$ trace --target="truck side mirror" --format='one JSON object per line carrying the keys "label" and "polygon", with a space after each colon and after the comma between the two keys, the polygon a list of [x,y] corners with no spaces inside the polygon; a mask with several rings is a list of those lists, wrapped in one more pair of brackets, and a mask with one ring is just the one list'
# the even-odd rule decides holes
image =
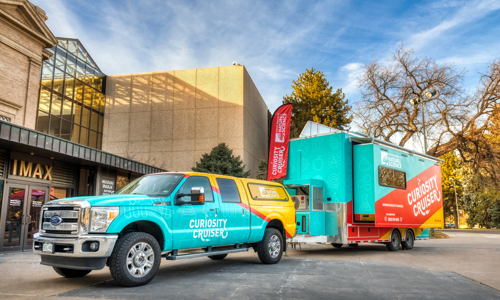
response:
{"label": "truck side mirror", "polygon": [[200,202],[200,204],[203,204],[204,202],[204,188],[202,187],[192,187],[191,190],[191,202]]}
{"label": "truck side mirror", "polygon": [[[193,187],[191,188],[191,192],[190,194],[186,194],[180,193],[176,195],[176,204],[179,205],[187,204],[198,205],[203,205],[204,203],[204,188],[202,187]],[[180,198],[185,197],[186,196],[191,196],[191,200],[189,201],[185,201]]]}

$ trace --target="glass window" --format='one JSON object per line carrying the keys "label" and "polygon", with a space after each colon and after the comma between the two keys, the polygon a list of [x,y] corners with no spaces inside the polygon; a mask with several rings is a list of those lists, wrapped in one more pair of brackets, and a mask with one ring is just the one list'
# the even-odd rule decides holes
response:
{"label": "glass window", "polygon": [[91,123],[90,128],[93,130],[97,131],[98,129],[98,123],[99,117],[97,112],[92,111],[91,115]]}
{"label": "glass window", "polygon": [[43,64],[42,73],[41,83],[49,88],[51,88],[53,76],[53,71],[54,67],[50,64],[44,62]]}
{"label": "glass window", "polygon": [[[157,195],[165,195],[167,196],[174,190],[178,183],[184,176],[183,174],[160,174],[156,175],[149,175],[143,176],[135,180],[118,191],[117,194],[134,194]],[[208,180],[209,180],[205,177],[204,178]]]}
{"label": "glass window", "polygon": [[378,171],[379,169],[379,185],[384,186],[403,189],[406,189],[406,173],[402,171],[392,169],[380,166],[379,165]]}
{"label": "glass window", "polygon": [[101,85],[102,77],[94,77],[94,83],[93,87],[97,90],[101,92],[102,92]]}
{"label": "glass window", "polygon": [[97,148],[98,149],[102,149],[102,134],[100,133],[98,133]]}
{"label": "glass window", "polygon": [[72,142],[79,143],[80,126],[79,126],[75,124],[74,126],[73,124],[73,128],[71,140]]}
{"label": "glass window", "polygon": [[90,124],[90,109],[85,107],[83,107],[82,112],[82,119],[81,126],[88,128]]}
{"label": "glass window", "polygon": [[78,58],[82,60],[83,61],[85,61],[86,57],[86,54],[84,50],[83,49],[82,50],[80,45],[78,45],[77,54]]}
{"label": "glass window", "polygon": [[80,141],[79,143],[83,145],[88,146],[89,130],[85,128],[82,127],[81,129],[80,136]]}
{"label": "glass window", "polygon": [[37,130],[46,133],[48,133],[49,121],[49,114],[42,111],[38,111]]}
{"label": "glass window", "polygon": [[68,99],[64,99],[63,102],[62,114],[62,118],[67,120],[72,121],[72,115],[73,117],[72,110],[72,101]]}
{"label": "glass window", "polygon": [[76,55],[77,42],[75,41],[68,41],[68,52],[74,55]]}
{"label": "glass window", "polygon": [[69,98],[73,98],[74,84],[75,79],[70,76],[71,75],[66,74],[65,77],[65,86],[64,95]]}
{"label": "glass window", "polygon": [[71,130],[72,126],[71,122],[64,120],[62,120],[61,131],[60,137],[67,140],[70,140],[71,136]]}
{"label": "glass window", "polygon": [[92,90],[92,94],[93,98],[92,107],[94,110],[99,111],[100,100],[98,95],[100,93],[96,92],[93,88]]}
{"label": "glass window", "polygon": [[[212,202],[214,201],[213,194],[210,182],[208,178],[203,176],[192,176],[186,179],[186,180],[180,189],[178,193],[189,194],[191,194],[191,188],[196,187],[203,187],[204,189],[204,194],[205,202]],[[191,201],[191,196],[186,196],[181,198],[181,200],[186,201]]]}
{"label": "glass window", "polygon": [[78,59],[77,62],[76,66],[76,70],[77,78],[84,78],[85,76],[85,66],[84,62]]}
{"label": "glass window", "polygon": [[56,52],[55,63],[56,67],[64,71],[65,70],[66,60],[66,53],[58,47]]}
{"label": "glass window", "polygon": [[230,179],[222,178],[217,178],[216,180],[218,185],[222,201],[223,202],[240,203],[241,201],[240,195],[236,184],[234,180]]}
{"label": "glass window", "polygon": [[74,103],[73,112],[74,110],[74,122],[79,125],[81,124],[82,104]]}
{"label": "glass window", "polygon": [[60,117],[61,114],[62,102],[63,97],[57,94],[53,93],[52,98],[51,112],[49,112],[53,115]]}
{"label": "glass window", "polygon": [[58,46],[63,47],[61,48],[66,49],[67,45],[67,41],[65,40],[59,40],[58,42]]}
{"label": "glass window", "polygon": [[99,99],[99,103],[100,103],[99,107],[99,111],[102,113],[104,113],[105,107],[105,95],[99,92],[96,92],[96,94]]}
{"label": "glass window", "polygon": [[[61,94],[63,93],[64,86],[64,82],[63,78],[56,78],[57,73],[53,76],[55,76],[53,84],[53,90]],[[63,73],[59,74],[59,75],[63,76]],[[54,69],[58,70],[57,68]]]}
{"label": "glass window", "polygon": [[130,181],[128,177],[124,176],[117,175],[116,185],[116,189],[119,191],[120,190],[125,186],[130,183]]}
{"label": "glass window", "polygon": [[49,112],[50,106],[51,91],[50,90],[43,87],[42,87],[40,91],[39,108],[40,109],[46,112]]}
{"label": "glass window", "polygon": [[82,103],[83,97],[83,89],[84,84],[80,81],[79,80],[75,80],[75,96],[74,98],[77,102]]}
{"label": "glass window", "polygon": [[61,119],[58,117],[51,115],[50,122],[49,134],[58,137],[60,134],[61,123]]}
{"label": "glass window", "polygon": [[92,103],[92,91],[94,90],[87,86],[84,86],[84,93],[83,102],[85,106],[91,107]]}
{"label": "glass window", "polygon": [[75,76],[76,70],[76,58],[70,54],[68,54],[67,57],[66,69],[66,73],[70,74],[71,76]]}
{"label": "glass window", "polygon": [[93,131],[90,131],[89,142],[89,146],[93,148],[97,148],[97,132]]}

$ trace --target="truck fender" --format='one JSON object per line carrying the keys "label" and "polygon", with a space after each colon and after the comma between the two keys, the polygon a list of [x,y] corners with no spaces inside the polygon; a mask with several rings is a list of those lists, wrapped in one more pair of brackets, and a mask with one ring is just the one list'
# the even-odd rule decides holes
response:
{"label": "truck fender", "polygon": [[139,218],[137,215],[137,210],[132,210],[124,214],[120,214],[110,225],[106,233],[119,233],[128,225],[135,222],[140,221],[149,221],[154,223],[158,225],[162,231],[166,242],[168,236],[171,236],[172,233],[170,228],[161,215],[154,211],[150,210],[141,210]]}
{"label": "truck fender", "polygon": [[[280,213],[276,212],[273,212],[268,215],[267,214],[268,223],[275,219],[280,221],[282,224],[285,231],[286,236],[282,237],[285,239],[288,237],[294,236],[293,235],[294,231],[291,231],[290,233],[290,228],[288,228],[292,226],[286,226],[288,225],[284,218]],[[293,223],[293,230],[295,230],[295,223]]]}

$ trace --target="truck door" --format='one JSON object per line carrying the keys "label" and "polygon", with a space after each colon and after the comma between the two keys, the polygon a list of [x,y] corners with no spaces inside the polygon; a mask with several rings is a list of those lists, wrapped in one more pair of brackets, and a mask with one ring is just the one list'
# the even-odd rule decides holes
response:
{"label": "truck door", "polygon": [[225,226],[225,231],[227,234],[222,235],[219,244],[224,245],[231,244],[244,243],[248,240],[250,232],[250,212],[241,206],[242,203],[248,205],[244,190],[241,185],[241,183],[229,178],[217,177],[216,182],[220,193],[221,203],[221,218]]}
{"label": "truck door", "polygon": [[[205,176],[190,176],[183,184],[174,198],[174,202],[178,194],[190,194],[193,187],[203,187],[205,200],[203,205],[195,205],[187,204],[181,205],[175,204],[173,207],[173,249],[183,249],[204,247],[217,245],[219,241],[220,236],[227,234],[223,232],[223,223],[220,218],[220,214],[219,199],[214,198],[211,182],[209,178]],[[189,201],[191,196],[186,196],[181,198],[182,200]]]}

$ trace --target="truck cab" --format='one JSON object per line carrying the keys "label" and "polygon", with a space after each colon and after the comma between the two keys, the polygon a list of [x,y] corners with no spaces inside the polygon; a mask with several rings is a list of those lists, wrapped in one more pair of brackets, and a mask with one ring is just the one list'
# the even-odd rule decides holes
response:
{"label": "truck cab", "polygon": [[89,197],[79,197],[52,201],[43,206],[41,213],[41,228],[34,241],[34,253],[41,255],[41,264],[52,266],[57,273],[66,277],[83,277],[92,270],[101,269],[108,265],[114,279],[123,286],[136,286],[146,284],[153,279],[159,267],[161,255],[170,260],[207,256],[214,260],[224,259],[228,254],[254,249],[263,263],[272,264],[279,262],[286,246],[285,239],[295,235],[295,212],[293,202],[284,187],[277,183],[219,175],[189,172],[183,173],[166,173],[149,174],[135,180],[113,195]]}

